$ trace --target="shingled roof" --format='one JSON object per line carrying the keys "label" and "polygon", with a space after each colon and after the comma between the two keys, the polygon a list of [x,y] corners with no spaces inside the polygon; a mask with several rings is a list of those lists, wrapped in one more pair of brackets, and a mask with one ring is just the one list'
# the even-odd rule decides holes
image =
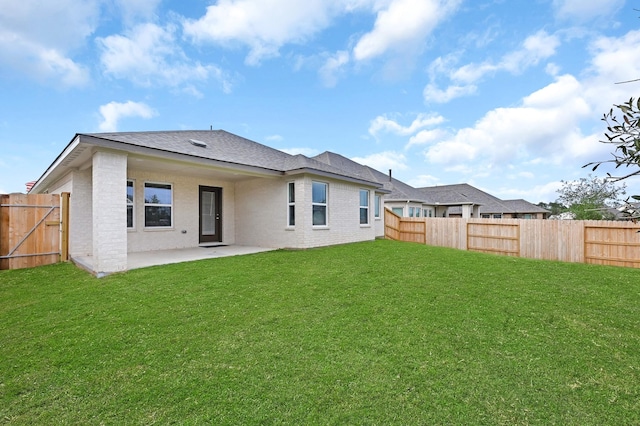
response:
{"label": "shingled roof", "polygon": [[[480,205],[479,210],[479,214],[513,214],[536,213],[549,213],[549,211],[526,201],[522,199],[512,200],[502,200],[494,196],[468,184],[458,184],[419,188],[419,190],[429,195],[438,200],[442,199],[452,203],[456,200],[460,200],[464,199],[475,204]],[[451,207],[449,213],[454,214],[461,213],[461,207]]]}
{"label": "shingled roof", "polygon": [[425,194],[413,187],[403,182],[370,167],[360,164],[341,155],[327,151],[312,158],[317,160],[346,171],[351,174],[357,175],[366,180],[374,180],[384,187],[382,188],[390,192],[384,198],[388,201],[397,200],[408,201],[414,201],[429,204],[433,201]]}
{"label": "shingled roof", "polygon": [[303,155],[292,155],[222,130],[206,130],[196,131],[160,131],[98,133],[78,134],[82,141],[91,143],[91,139],[101,140],[107,143],[114,142],[125,146],[147,148],[168,153],[174,153],[236,165],[248,166],[286,173],[301,170],[312,170],[358,180],[376,183],[378,181],[366,176],[362,176]]}

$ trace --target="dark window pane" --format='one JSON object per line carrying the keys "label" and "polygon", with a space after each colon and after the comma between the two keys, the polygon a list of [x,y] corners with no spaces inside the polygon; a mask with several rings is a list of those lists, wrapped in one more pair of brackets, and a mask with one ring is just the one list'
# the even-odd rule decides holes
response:
{"label": "dark window pane", "polygon": [[167,227],[171,226],[171,207],[145,206],[145,227]]}
{"label": "dark window pane", "polygon": [[133,206],[127,206],[127,226],[128,228],[132,228],[133,226]]}
{"label": "dark window pane", "polygon": [[326,206],[322,206],[314,205],[313,208],[313,225],[316,226],[321,226],[326,225]]}
{"label": "dark window pane", "polygon": [[295,226],[295,206],[291,205],[289,207],[289,226]]}
{"label": "dark window pane", "polygon": [[368,224],[368,208],[360,208],[360,224]]}
{"label": "dark window pane", "polygon": [[292,183],[289,183],[288,188],[289,189],[288,194],[288,199],[289,203],[294,203],[295,201],[295,185],[292,181]]}

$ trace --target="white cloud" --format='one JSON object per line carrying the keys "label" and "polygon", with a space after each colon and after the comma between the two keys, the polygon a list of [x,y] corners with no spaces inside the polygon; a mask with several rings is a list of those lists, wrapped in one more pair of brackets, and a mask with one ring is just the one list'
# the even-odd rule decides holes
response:
{"label": "white cloud", "polygon": [[505,71],[516,74],[521,72],[526,68],[537,65],[542,60],[548,58],[554,55],[560,43],[557,36],[548,34],[542,30],[526,38],[522,44],[522,48],[506,54],[496,63],[487,62],[479,64],[467,64],[454,71],[450,74],[450,78],[454,81],[467,84],[475,83],[487,74],[501,71]]}
{"label": "white cloud", "polygon": [[138,20],[152,21],[155,16],[156,10],[162,0],[114,0],[120,9],[122,15],[125,22],[130,25]]}
{"label": "white cloud", "polygon": [[434,114],[418,114],[411,124],[408,126],[404,126],[386,116],[379,116],[370,122],[369,132],[372,136],[376,137],[379,132],[387,132],[403,136],[408,136],[414,134],[424,128],[436,125],[444,122],[444,118],[442,116]]}
{"label": "white cloud", "polygon": [[409,179],[407,182],[410,185],[416,188],[426,187],[438,185],[441,181],[440,179],[434,176],[428,175],[419,175],[414,178]]}
{"label": "white cloud", "polygon": [[508,108],[497,108],[486,113],[473,127],[461,129],[449,139],[429,147],[425,152],[426,158],[432,162],[450,165],[476,161],[486,166],[503,166],[513,162],[534,158],[538,158],[549,164],[560,164],[570,159],[572,163],[582,161],[588,153],[592,152],[591,148],[576,149],[577,145],[585,143],[585,147],[595,147],[582,133],[579,127],[580,120],[592,118],[592,109],[583,96],[584,89],[581,83],[571,75],[558,76],[556,81],[524,98],[520,106]]}
{"label": "white cloud", "polygon": [[302,2],[295,0],[272,0],[266,1],[244,0],[221,0],[207,8],[205,15],[198,19],[184,19],[183,24],[184,34],[198,43],[210,42],[226,47],[248,46],[249,50],[245,63],[256,66],[266,59],[279,56],[281,48],[288,44],[302,44],[330,26],[336,17],[363,10],[369,13],[376,13],[376,19],[371,31],[361,36],[350,54],[342,50],[327,59],[319,73],[328,86],[335,85],[337,72],[352,59],[359,61],[368,60],[390,52],[411,52],[420,47],[435,27],[457,9],[462,0],[309,0]]}
{"label": "white cloud", "polygon": [[590,91],[597,97],[601,91],[609,98],[618,97],[617,103],[627,100],[629,97],[628,93],[631,88],[636,89],[637,87],[623,84],[615,85],[614,83],[631,80],[640,77],[640,30],[631,31],[619,38],[609,37],[602,37],[594,41],[591,47],[593,57],[590,70],[594,76],[591,83],[595,83],[595,89]]}
{"label": "white cloud", "polygon": [[348,64],[350,57],[349,52],[345,51],[338,51],[326,60],[325,64],[320,68],[319,73],[323,82],[326,87],[334,87],[337,83],[338,77],[343,71],[344,66]]}
{"label": "white cloud", "polygon": [[406,163],[407,160],[404,154],[392,151],[384,151],[386,152],[377,153],[362,157],[354,157],[350,159],[361,164],[366,165],[378,171],[382,171],[390,169],[395,170],[406,170],[408,167]]}
{"label": "white cloud", "polygon": [[534,204],[542,201],[549,202],[556,200],[558,196],[557,190],[562,186],[562,182],[558,181],[552,181],[543,184],[524,189],[515,189],[510,187],[494,189],[492,195],[496,196],[502,199],[524,199]]}
{"label": "white cloud", "polygon": [[445,138],[448,134],[445,130],[441,129],[433,129],[431,130],[422,130],[417,133],[410,138],[408,143],[405,147],[405,149],[409,149],[414,146],[429,144],[435,141]]}
{"label": "white cloud", "polygon": [[459,86],[461,85],[450,85],[444,90],[439,89],[435,84],[429,82],[423,91],[423,96],[426,103],[446,103],[456,98],[472,94],[477,91],[477,86],[473,85]]}
{"label": "white cloud", "polygon": [[153,109],[144,103],[129,101],[125,102],[125,103],[113,102],[100,106],[100,113],[103,119],[99,125],[100,132],[114,132],[118,130],[118,123],[122,118],[133,117],[139,117],[148,119],[158,114]]}
{"label": "white cloud", "polygon": [[173,87],[189,86],[185,92],[189,93],[200,94],[190,82],[203,82],[212,78],[219,81],[225,94],[231,91],[231,83],[222,70],[212,65],[203,65],[198,62],[190,61],[176,42],[175,35],[176,28],[172,26],[163,27],[150,23],[137,25],[125,35],[113,35],[103,38],[98,38],[97,42],[102,50],[101,62],[105,72],[119,78],[128,79],[139,85],[149,87],[157,84]]}
{"label": "white cloud", "polygon": [[[477,64],[473,63],[464,65],[456,69],[452,66],[457,60],[456,55],[450,55],[445,58],[439,57],[430,64],[429,69],[431,82],[424,87],[423,95],[425,102],[446,103],[453,99],[475,93],[477,89],[476,83],[486,75],[502,71],[517,74],[532,66],[536,65],[555,54],[560,42],[557,36],[549,34],[542,30],[524,39],[520,49],[507,53],[496,63],[489,61]],[[440,89],[434,82],[440,74],[444,74],[452,83],[445,89]]]}
{"label": "white cloud", "polygon": [[[336,14],[338,7],[344,8],[348,5],[339,5],[339,2],[319,0],[310,0],[302,2],[297,0],[277,0],[263,1],[241,0],[221,0],[207,8],[206,14],[198,20],[184,20],[183,25],[185,34],[197,42],[212,42],[226,46],[237,44],[248,46],[250,50],[245,62],[252,65],[258,65],[263,59],[278,56],[280,47],[288,43],[298,43],[303,42],[330,24],[331,16]],[[353,7],[358,6],[350,2],[348,6]]]}
{"label": "white cloud", "polygon": [[392,0],[387,7],[379,11],[372,31],[362,36],[357,43],[353,51],[355,59],[359,61],[368,60],[382,55],[390,51],[404,51],[408,48],[418,47],[440,22],[456,9],[461,2],[458,0]]}
{"label": "white cloud", "polygon": [[557,18],[575,20],[580,22],[584,22],[610,15],[624,5],[625,0],[591,0],[587,1],[581,0],[554,0],[553,4]]}
{"label": "white cloud", "polygon": [[498,69],[503,69],[512,73],[520,73],[525,69],[536,65],[541,61],[555,55],[556,51],[560,44],[559,38],[555,35],[549,35],[543,29],[525,39],[522,49],[505,55],[502,60],[498,65]]}
{"label": "white cloud", "polygon": [[44,2],[37,0],[0,0],[0,65],[14,70],[42,82],[50,82],[67,86],[82,86],[89,81],[89,73],[87,68],[75,62],[70,55],[72,51],[84,45],[87,38],[95,31],[99,18],[100,0],[61,0],[53,2]]}

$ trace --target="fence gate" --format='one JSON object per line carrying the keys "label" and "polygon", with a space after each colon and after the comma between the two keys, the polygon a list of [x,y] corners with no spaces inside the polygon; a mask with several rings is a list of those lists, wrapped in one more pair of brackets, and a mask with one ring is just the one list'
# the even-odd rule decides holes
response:
{"label": "fence gate", "polygon": [[0,195],[0,269],[16,269],[44,265],[68,260],[68,206],[69,194],[64,192],[62,196],[55,194],[18,194]]}

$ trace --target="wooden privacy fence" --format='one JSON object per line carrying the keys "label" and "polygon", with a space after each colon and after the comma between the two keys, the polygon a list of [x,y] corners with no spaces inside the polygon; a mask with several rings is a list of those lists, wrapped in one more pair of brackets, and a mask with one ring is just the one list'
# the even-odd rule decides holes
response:
{"label": "wooden privacy fence", "polygon": [[538,259],[631,267],[640,268],[640,225],[629,222],[520,219],[473,219],[451,218],[401,218],[385,208],[385,236],[391,239],[459,249]]}
{"label": "wooden privacy fence", "polygon": [[64,192],[62,196],[55,194],[18,194],[0,195],[0,269],[16,269],[44,265],[68,260],[68,232],[69,194]]}

